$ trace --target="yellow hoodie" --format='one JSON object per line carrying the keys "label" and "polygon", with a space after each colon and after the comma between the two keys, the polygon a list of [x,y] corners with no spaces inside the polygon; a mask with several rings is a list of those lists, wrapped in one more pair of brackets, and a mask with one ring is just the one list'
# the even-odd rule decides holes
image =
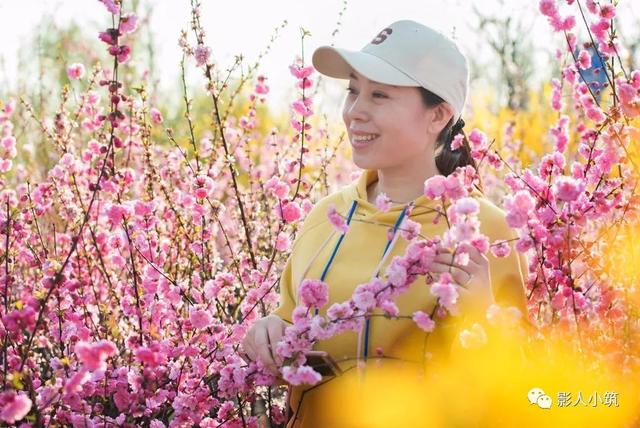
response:
{"label": "yellow hoodie", "polygon": [[[377,170],[365,170],[357,181],[320,200],[307,217],[294,243],[280,280],[280,305],[273,313],[290,323],[292,311],[298,303],[297,288],[304,278],[320,278],[323,270],[340,235],[328,221],[327,208],[332,203],[339,214],[346,217],[355,199],[357,205],[347,232],[325,278],[329,288],[329,302],[319,313],[324,316],[331,303],[348,301],[357,285],[370,281],[381,259],[388,237],[387,230],[393,226],[405,205],[394,205],[386,212],[382,212],[367,200],[367,186],[377,180]],[[430,333],[421,330],[410,317],[416,311],[421,310],[429,314],[437,301],[426,285],[424,276],[420,276],[407,291],[395,300],[403,319],[386,318],[378,308],[370,321],[368,340],[368,361],[364,370],[370,370],[373,358],[380,365],[379,354],[384,356],[382,361],[423,365],[446,356],[448,350],[455,346],[454,339],[465,318],[448,316],[443,320],[436,320],[436,328]],[[287,427],[323,427],[344,426],[345,417],[335,408],[327,409],[327,398],[334,396],[343,376],[314,387],[298,386],[291,389],[290,404],[295,416]],[[492,288],[496,302],[502,306],[516,306],[526,320],[527,314],[524,281],[527,269],[526,259],[511,246],[513,251],[505,258],[497,258],[489,254]],[[487,236],[490,242],[513,239],[516,235],[506,222],[504,212],[484,197],[477,190],[472,194],[480,204],[480,232]],[[314,349],[328,352],[347,374],[356,366],[358,347],[358,333],[349,331],[318,343]],[[439,208],[438,203],[420,195],[408,217],[421,225],[421,234],[428,238],[443,234],[447,227],[443,218],[435,225],[433,208]],[[394,256],[404,254],[409,242],[400,237],[391,249],[379,274],[384,279],[384,271]],[[365,346],[361,336],[360,347]]]}

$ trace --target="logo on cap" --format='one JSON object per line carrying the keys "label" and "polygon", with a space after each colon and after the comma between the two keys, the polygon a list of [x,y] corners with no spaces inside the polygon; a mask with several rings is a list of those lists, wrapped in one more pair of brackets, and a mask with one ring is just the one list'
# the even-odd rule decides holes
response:
{"label": "logo on cap", "polygon": [[385,28],[369,43],[377,45],[380,44],[386,40],[388,35],[392,34],[393,30],[390,28]]}

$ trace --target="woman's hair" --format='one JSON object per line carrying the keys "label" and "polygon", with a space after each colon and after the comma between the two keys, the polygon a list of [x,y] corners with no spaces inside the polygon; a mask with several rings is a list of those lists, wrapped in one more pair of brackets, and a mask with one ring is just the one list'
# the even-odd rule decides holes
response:
{"label": "woman's hair", "polygon": [[[438,136],[436,142],[436,165],[439,171],[442,175],[447,176],[454,172],[457,167],[470,165],[477,169],[475,161],[471,155],[471,151],[467,137],[463,130],[464,122],[461,117],[454,125],[452,118]],[[419,87],[425,107],[434,107],[445,102],[441,97],[422,87]],[[462,146],[455,150],[450,149],[454,137],[461,132],[463,136],[463,141]]]}

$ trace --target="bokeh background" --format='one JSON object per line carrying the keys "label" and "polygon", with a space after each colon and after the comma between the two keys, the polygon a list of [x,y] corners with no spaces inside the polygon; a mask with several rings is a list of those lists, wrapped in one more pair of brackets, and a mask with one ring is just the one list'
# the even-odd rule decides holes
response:
{"label": "bokeh background", "polygon": [[[517,108],[526,105],[526,90],[538,89],[548,80],[557,62],[552,60],[559,39],[553,37],[545,18],[538,12],[537,2],[528,0],[447,0],[341,1],[280,0],[276,2],[246,1],[203,2],[202,22],[219,65],[230,66],[237,55],[243,55],[247,62],[253,62],[264,48],[276,29],[286,22],[267,55],[261,59],[260,72],[268,76],[272,94],[269,101],[285,108],[292,90],[286,67],[295,56],[301,55],[300,26],[312,33],[306,41],[304,59],[308,62],[315,47],[325,44],[357,49],[363,46],[384,26],[398,19],[414,19],[455,37],[468,55],[472,66],[472,88],[476,94],[492,91],[492,108],[507,104]],[[64,74],[64,70],[56,70],[50,60],[56,58],[70,63],[86,59],[86,43],[100,43],[90,36],[109,21],[94,3],[83,0],[3,0],[0,4],[0,96],[15,87],[27,87],[39,81],[42,75]],[[134,60],[149,70],[151,80],[167,98],[175,95],[179,82],[181,52],[177,42],[181,29],[189,29],[190,9],[188,0],[134,0],[133,7],[146,22],[137,38],[145,45],[145,53],[138,52]],[[627,0],[619,2],[617,20],[621,44],[625,47],[631,69],[635,69],[636,54],[640,47],[640,2]],[[199,73],[192,73],[188,82],[194,86],[200,83]],[[340,101],[341,92],[329,85],[329,94]],[[334,103],[322,103],[330,111]]]}

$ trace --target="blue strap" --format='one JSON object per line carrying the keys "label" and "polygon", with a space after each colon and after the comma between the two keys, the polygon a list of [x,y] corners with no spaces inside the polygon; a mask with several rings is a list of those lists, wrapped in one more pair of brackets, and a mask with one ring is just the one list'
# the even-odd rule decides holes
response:
{"label": "blue strap", "polygon": [[[396,232],[399,226],[403,220],[405,216],[407,211],[406,205],[396,221],[393,227],[393,234],[388,240],[383,252],[382,257],[383,259],[390,247]],[[368,356],[369,340],[370,324],[370,319],[367,319],[365,324],[364,347],[364,357],[365,362]],[[377,278],[379,276],[379,272],[376,275]]]}
{"label": "blue strap", "polygon": [[[328,272],[329,268],[331,265],[344,238],[345,234],[346,233],[342,233],[333,249],[332,253],[324,268],[320,278],[321,281],[324,281]],[[357,200],[354,200],[350,209],[347,217],[346,224],[349,225],[356,208],[357,204]],[[315,315],[318,315],[320,309],[316,308],[315,311]]]}
{"label": "blue strap", "polygon": [[[344,238],[345,233],[342,233],[339,238],[334,247],[330,257],[325,266],[321,275],[320,280],[324,281],[328,273],[328,271],[336,256],[338,250]],[[390,247],[396,232],[400,225],[406,215],[408,206],[405,206],[395,223],[393,227],[393,232],[391,237],[389,237],[382,254],[383,259]],[[370,319],[366,319],[365,331],[364,358],[367,359],[368,355],[370,324]],[[346,224],[349,225],[357,206],[357,201],[354,200],[348,213]],[[318,315],[320,309],[316,308],[315,311],[315,315]],[[375,275],[379,277],[379,272]]]}

